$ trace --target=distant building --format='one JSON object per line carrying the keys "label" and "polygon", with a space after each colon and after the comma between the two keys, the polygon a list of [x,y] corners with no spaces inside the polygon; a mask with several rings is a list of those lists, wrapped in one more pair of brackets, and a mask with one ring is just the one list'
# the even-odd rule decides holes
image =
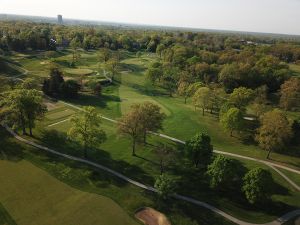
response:
{"label": "distant building", "polygon": [[62,15],[58,15],[57,17],[58,21],[58,24],[63,24],[63,22]]}

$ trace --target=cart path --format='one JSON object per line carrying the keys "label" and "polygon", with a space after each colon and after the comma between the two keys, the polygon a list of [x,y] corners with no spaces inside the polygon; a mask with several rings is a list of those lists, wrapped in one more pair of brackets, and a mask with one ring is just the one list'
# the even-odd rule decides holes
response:
{"label": "cart path", "polygon": [[[14,137],[18,140],[24,143],[32,146],[36,148],[59,156],[68,159],[89,165],[102,170],[111,174],[123,180],[143,189],[153,192],[157,192],[158,191],[154,188],[136,181],[126,176],[107,167],[88,160],[61,153],[49,148],[35,143],[31,141],[25,139],[17,134],[11,129],[8,126],[4,125],[2,126]],[[246,222],[234,217],[215,207],[207,203],[188,197],[176,194],[173,197],[176,199],[184,201],[206,208],[223,217],[230,221],[240,225],[280,225],[286,222],[295,217],[300,215],[300,209],[292,211],[282,216],[271,222],[263,224],[258,224]]]}

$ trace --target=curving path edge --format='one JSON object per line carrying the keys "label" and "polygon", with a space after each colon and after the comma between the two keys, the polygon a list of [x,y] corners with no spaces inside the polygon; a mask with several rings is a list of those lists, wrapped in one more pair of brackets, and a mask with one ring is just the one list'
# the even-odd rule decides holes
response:
{"label": "curving path edge", "polygon": [[[24,143],[45,151],[71,160],[76,161],[95,167],[111,174],[123,180],[143,189],[153,192],[157,192],[158,191],[154,188],[136,181],[122,174],[102,165],[93,162],[88,160],[61,153],[49,148],[35,143],[31,141],[27,140],[23,138],[17,134],[10,128],[6,125],[2,125],[13,137],[20,141]],[[173,197],[176,199],[188,202],[205,208],[210,210],[227,219],[237,224],[242,225],[280,225],[299,215],[300,215],[300,209],[292,211],[282,216],[271,222],[263,224],[258,224],[246,222],[234,217],[215,207],[207,203],[188,197],[176,194]]]}
{"label": "curving path edge", "polygon": [[[299,174],[300,176],[300,171],[292,168],[275,163],[263,160],[237,154],[221,151],[214,149],[214,153],[231,156],[234,157],[252,161],[259,162],[266,165],[277,172],[280,176],[284,179],[294,188],[298,191],[300,191],[300,187],[279,170],[276,167],[295,173]],[[177,143],[184,144],[185,144],[185,141],[180,140],[176,138],[168,136],[168,135],[148,131],[148,133],[167,139]],[[83,111],[83,109],[82,108],[66,102],[62,101],[59,101],[62,103],[69,106],[81,111]],[[118,121],[104,116],[101,116],[102,119],[115,123],[118,123]],[[62,121],[55,124],[57,124],[65,121]],[[50,125],[53,126],[53,125],[54,124]]]}

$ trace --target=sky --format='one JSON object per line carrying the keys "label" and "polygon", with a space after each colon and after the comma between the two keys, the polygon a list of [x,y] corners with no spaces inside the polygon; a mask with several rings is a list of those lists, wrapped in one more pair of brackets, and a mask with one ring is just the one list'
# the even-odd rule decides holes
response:
{"label": "sky", "polygon": [[263,32],[269,33],[300,34],[300,0],[46,0],[0,0],[0,13],[7,14],[16,14],[54,17],[58,14],[62,14],[64,18],[93,20],[139,24],[158,25],[211,29]]}

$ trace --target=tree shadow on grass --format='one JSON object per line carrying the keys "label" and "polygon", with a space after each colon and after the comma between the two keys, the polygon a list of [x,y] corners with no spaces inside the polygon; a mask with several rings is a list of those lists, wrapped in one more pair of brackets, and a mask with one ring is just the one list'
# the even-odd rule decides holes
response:
{"label": "tree shadow on grass", "polygon": [[15,162],[17,162],[23,159],[24,157],[23,149],[24,147],[13,140],[14,139],[1,125],[0,128],[0,152],[0,160],[7,160]]}
{"label": "tree shadow on grass", "polygon": [[[112,159],[110,154],[106,151],[101,149],[88,149],[88,160],[100,164],[116,171],[133,179],[136,179],[142,183],[146,182],[150,185],[153,185],[154,181],[153,177],[151,176],[138,166],[134,165],[122,160],[116,160]],[[80,147],[78,143],[72,142],[67,140],[67,136],[63,133],[55,130],[43,130],[40,140],[44,143],[49,147],[56,151],[66,154],[81,158],[83,158],[83,151]],[[68,163],[68,165],[77,166],[77,164],[84,165],[84,164],[76,162],[68,162],[71,160],[66,160]],[[96,168],[88,166],[89,168],[93,168],[93,170],[100,170]]]}
{"label": "tree shadow on grass", "polygon": [[159,90],[155,88],[147,86],[134,83],[127,83],[126,85],[129,87],[134,89],[137,93],[148,96],[152,97],[155,96],[169,96],[169,94],[162,90]]}
{"label": "tree shadow on grass", "polygon": [[72,104],[78,104],[84,106],[91,106],[95,107],[106,108],[108,103],[111,102],[121,102],[120,98],[117,96],[113,95],[109,95],[103,94],[103,95],[99,97],[92,95],[80,94],[78,98],[76,99],[68,99],[68,103],[69,102]]}

